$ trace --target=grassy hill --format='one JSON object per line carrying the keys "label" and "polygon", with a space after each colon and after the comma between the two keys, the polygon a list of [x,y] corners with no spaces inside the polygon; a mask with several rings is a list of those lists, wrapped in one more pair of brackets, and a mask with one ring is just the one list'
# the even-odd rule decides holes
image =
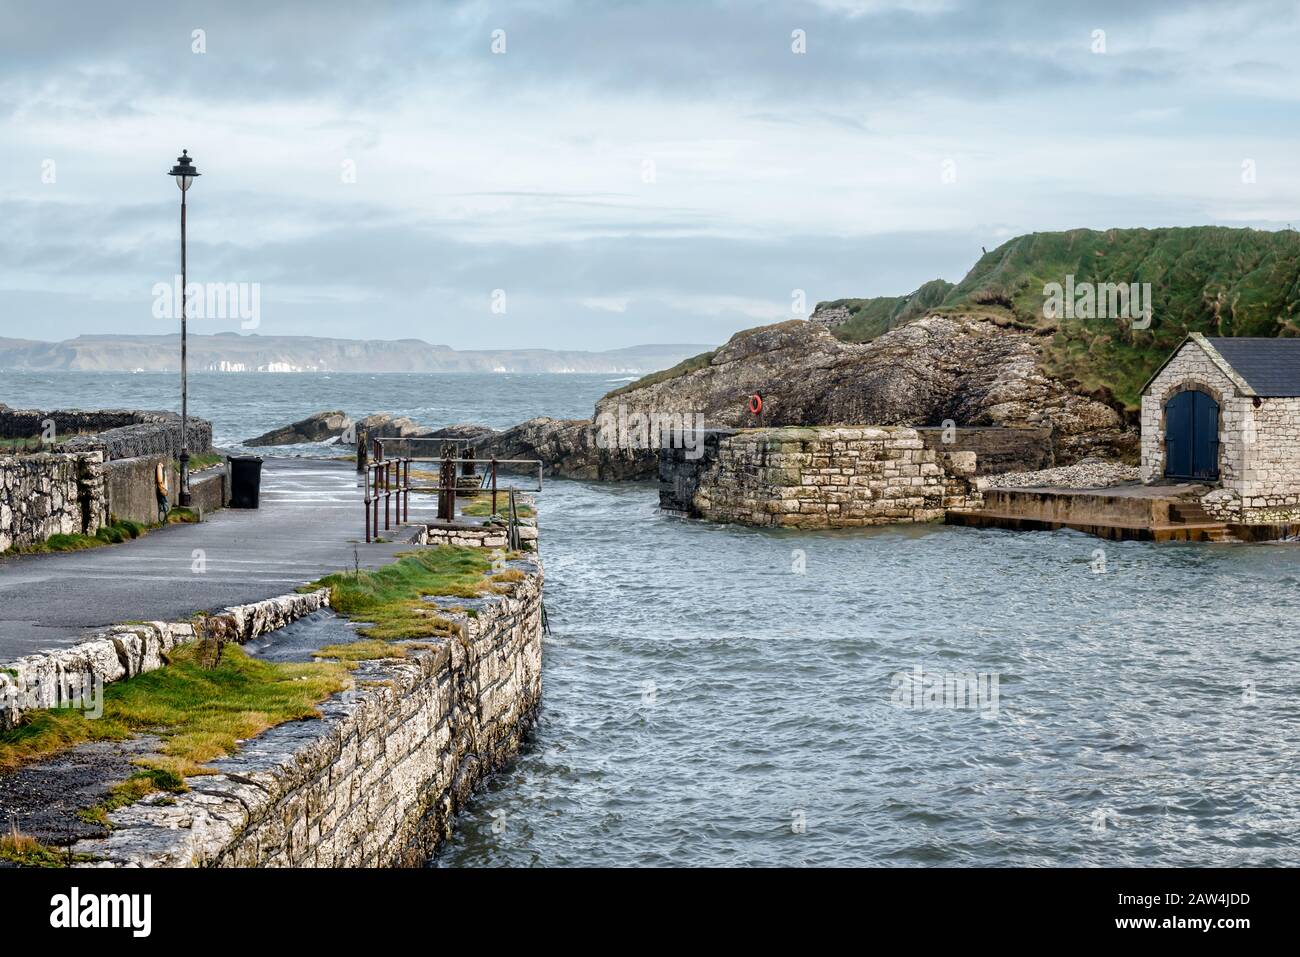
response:
{"label": "grassy hill", "polygon": [[934,279],[924,284],[911,294],[903,296],[836,300],[819,303],[817,309],[845,307],[852,318],[834,330],[837,336],[847,341],[859,342],[868,341],[912,319],[920,317],[941,304],[955,285],[943,279]]}
{"label": "grassy hill", "polygon": [[[1129,411],[1139,406],[1141,384],[1191,330],[1217,336],[1300,336],[1300,233],[1217,227],[1194,227],[1037,233],[1015,238],[982,256],[965,277],[928,311],[982,312],[1043,335],[1043,365],[1046,372]],[[1132,282],[1151,283],[1153,315],[1149,330],[1134,330],[1128,321],[1111,319],[1044,318],[1044,285],[1063,282],[1072,273],[1075,283]],[[886,330],[868,319],[857,323],[856,319],[833,330],[845,341],[865,341]]]}

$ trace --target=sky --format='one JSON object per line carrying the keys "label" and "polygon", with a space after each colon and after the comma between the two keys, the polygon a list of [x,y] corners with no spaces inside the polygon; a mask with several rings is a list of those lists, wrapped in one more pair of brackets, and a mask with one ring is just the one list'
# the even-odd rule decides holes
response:
{"label": "sky", "polygon": [[189,281],[257,284],[257,319],[196,318],[194,331],[395,339],[413,337],[458,348],[615,348],[644,343],[720,343],[737,330],[805,315],[819,299],[905,294],[935,276],[957,282],[981,254],[1018,234],[1055,229],[1216,224],[1278,229],[1300,218],[1300,2],[1115,2],[889,0],[484,3],[224,0],[219,3],[0,0],[0,336],[54,340],[83,334],[171,332],[178,323],[158,313],[158,286],[179,273],[179,189],[164,175],[184,147],[202,174],[188,195]]}

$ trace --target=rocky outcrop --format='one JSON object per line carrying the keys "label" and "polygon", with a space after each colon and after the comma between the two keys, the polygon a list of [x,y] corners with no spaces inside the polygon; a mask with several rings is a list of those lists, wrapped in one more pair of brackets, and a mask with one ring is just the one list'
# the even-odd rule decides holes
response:
{"label": "rocky outcrop", "polygon": [[[1041,372],[1035,336],[976,317],[930,315],[862,344],[840,342],[821,325],[792,321],[739,333],[715,353],[707,367],[667,380],[610,394],[597,403],[596,414],[619,412],[702,413],[708,426],[742,427],[798,425],[940,425],[947,419],[959,426],[1029,426],[1052,429],[1057,461],[1065,465],[1089,454],[1112,458],[1133,454],[1137,437],[1112,407],[1073,390]],[[762,417],[749,412],[750,395],[762,395]]]}
{"label": "rocky outcrop", "polygon": [[325,411],[315,413],[302,420],[245,441],[246,446],[271,446],[315,443],[342,436],[352,428],[353,422],[343,411]]}
{"label": "rocky outcrop", "polygon": [[394,415],[387,413],[381,413],[368,416],[356,422],[356,436],[364,435],[370,439],[379,438],[412,438],[431,437],[433,429],[418,424],[408,417]]}
{"label": "rocky outcrop", "polygon": [[461,440],[471,442],[488,440],[497,434],[497,430],[484,425],[473,423],[458,423],[438,429],[429,433],[430,438],[443,438],[451,440]]}
{"label": "rocky outcrop", "polygon": [[541,459],[546,474],[585,480],[614,481],[653,478],[657,471],[657,452],[651,451],[600,447],[592,420],[537,417],[493,436],[477,448],[478,458],[495,457],[501,459]]}

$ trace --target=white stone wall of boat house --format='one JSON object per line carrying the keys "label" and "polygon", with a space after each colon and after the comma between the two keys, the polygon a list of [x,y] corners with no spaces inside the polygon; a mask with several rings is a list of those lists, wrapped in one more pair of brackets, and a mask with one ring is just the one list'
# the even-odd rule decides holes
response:
{"label": "white stone wall of boat house", "polygon": [[1218,520],[1251,524],[1270,524],[1300,521],[1300,397],[1258,398],[1245,393],[1244,383],[1195,341],[1188,341],[1150,384],[1141,398],[1141,473],[1144,482],[1160,481],[1165,469],[1165,404],[1176,392],[1197,388],[1212,395],[1220,407],[1218,487],[1202,498],[1202,506]]}

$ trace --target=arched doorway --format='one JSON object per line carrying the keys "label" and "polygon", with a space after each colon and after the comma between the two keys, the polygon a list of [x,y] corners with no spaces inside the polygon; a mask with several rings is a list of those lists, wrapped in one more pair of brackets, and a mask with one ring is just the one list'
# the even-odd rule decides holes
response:
{"label": "arched doorway", "polygon": [[1213,480],[1218,478],[1218,458],[1219,404],[1208,394],[1199,390],[1189,389],[1175,394],[1165,403],[1165,478]]}

